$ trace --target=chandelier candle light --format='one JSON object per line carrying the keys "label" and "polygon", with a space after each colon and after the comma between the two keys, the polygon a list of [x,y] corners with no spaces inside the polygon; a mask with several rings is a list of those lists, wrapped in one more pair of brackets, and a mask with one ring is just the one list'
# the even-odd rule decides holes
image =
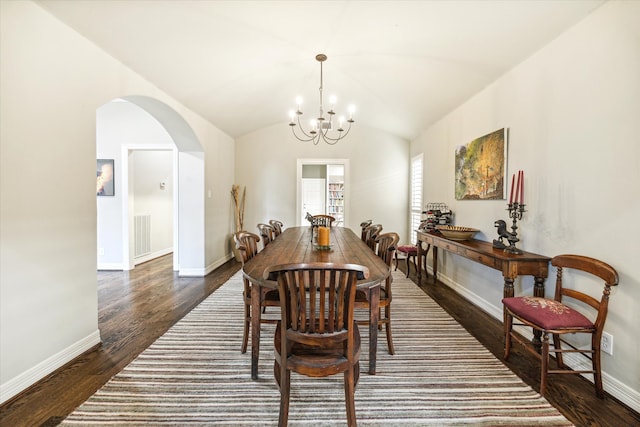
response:
{"label": "chandelier candle light", "polygon": [[[344,116],[339,116],[336,133],[329,133],[334,131],[334,106],[337,98],[333,95],[330,99],[330,109],[326,113],[329,117],[325,117],[325,112],[323,104],[323,63],[328,57],[323,54],[317,54],[316,59],[320,64],[320,85],[319,92],[320,96],[319,115],[318,117],[310,121],[310,131],[305,131],[300,120],[301,115],[303,114],[300,107],[302,103],[302,97],[296,97],[297,111],[290,110],[289,115],[290,119],[289,126],[291,127],[293,134],[298,140],[306,142],[311,141],[316,146],[321,140],[328,144],[333,145],[345,137],[349,133],[353,120],[354,107],[350,106],[348,110],[350,116],[345,122],[349,124],[346,130],[344,128],[345,120]],[[296,131],[296,127],[300,129],[300,134]]]}

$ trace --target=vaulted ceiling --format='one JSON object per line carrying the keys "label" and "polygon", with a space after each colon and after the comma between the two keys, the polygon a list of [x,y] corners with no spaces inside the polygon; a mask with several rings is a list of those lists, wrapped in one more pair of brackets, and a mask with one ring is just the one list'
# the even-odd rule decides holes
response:
{"label": "vaulted ceiling", "polygon": [[304,97],[304,118],[317,116],[319,102],[320,68],[314,57],[322,52],[329,57],[324,64],[324,103],[332,93],[338,97],[337,110],[346,111],[347,103],[356,105],[355,121],[410,139],[543,47],[602,4],[603,0],[442,1],[337,1],[83,0],[39,0],[38,4],[114,57],[234,138],[269,125],[281,123],[285,126],[297,95]]}

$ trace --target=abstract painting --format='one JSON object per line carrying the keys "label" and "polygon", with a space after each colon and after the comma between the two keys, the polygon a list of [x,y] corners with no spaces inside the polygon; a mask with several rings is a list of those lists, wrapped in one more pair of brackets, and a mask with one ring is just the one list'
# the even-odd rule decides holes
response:
{"label": "abstract painting", "polygon": [[455,200],[500,200],[505,199],[506,190],[505,185],[507,142],[507,128],[503,128],[475,139],[467,144],[456,147],[455,156]]}

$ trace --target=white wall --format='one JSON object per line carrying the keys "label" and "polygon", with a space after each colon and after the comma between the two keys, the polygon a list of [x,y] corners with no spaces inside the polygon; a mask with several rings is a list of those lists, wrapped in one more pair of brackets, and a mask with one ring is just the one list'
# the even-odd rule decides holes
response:
{"label": "white wall", "polygon": [[[231,220],[227,195],[233,179],[233,140],[225,134],[102,51],[32,2],[0,2],[0,151],[0,374],[0,402],[8,399],[99,342],[97,315],[95,162],[96,158],[96,110],[110,100],[129,95],[148,96],[167,104],[188,122],[205,152],[200,156],[208,163],[210,153],[216,153],[214,163],[215,173],[207,174],[193,186],[201,190],[194,195],[201,200],[200,222],[205,233],[199,232],[201,241],[194,250],[200,249],[198,273],[228,258],[228,249],[209,242],[212,235],[229,235]],[[204,186],[225,197],[219,204],[225,207],[204,211],[211,206],[204,201]]]}
{"label": "white wall", "polygon": [[129,163],[130,167],[133,163],[134,189],[134,215],[150,215],[151,219],[150,226],[150,254],[136,259],[136,264],[169,253],[173,252],[173,228],[174,212],[173,193],[174,189],[173,180],[173,168],[174,154],[173,150],[134,150]]}
{"label": "white wall", "polygon": [[360,234],[360,222],[367,219],[383,224],[384,231],[395,231],[408,240],[407,225],[409,149],[407,140],[355,123],[348,137],[334,145],[303,143],[294,138],[287,123],[283,122],[236,139],[236,183],[247,188],[245,219],[245,229],[257,233],[256,224],[273,219],[281,220],[285,227],[296,226],[296,193],[297,159],[349,159],[349,187],[345,206],[348,216],[345,225]]}
{"label": "white wall", "polygon": [[[457,225],[473,226],[482,230],[478,238],[489,241],[495,237],[494,219],[506,219],[506,201],[455,201],[454,196],[454,148],[503,126],[510,127],[508,163],[510,174],[522,168],[526,173],[525,194],[527,212],[519,225],[520,247],[528,251],[551,256],[563,253],[578,253],[601,259],[615,267],[620,275],[620,285],[611,295],[609,316],[604,329],[614,335],[614,355],[602,354],[605,389],[636,409],[640,409],[640,342],[637,330],[640,323],[640,277],[637,260],[640,249],[640,228],[635,226],[640,216],[640,38],[640,2],[615,1],[608,3],[486,89],[422,133],[411,145],[412,154],[425,152],[425,177],[424,192],[426,199],[446,201],[454,211]],[[446,282],[501,320],[502,277],[499,273],[447,253],[438,269]],[[531,293],[532,281],[530,277],[516,282],[516,294]],[[553,290],[553,279],[548,279],[547,294]]]}

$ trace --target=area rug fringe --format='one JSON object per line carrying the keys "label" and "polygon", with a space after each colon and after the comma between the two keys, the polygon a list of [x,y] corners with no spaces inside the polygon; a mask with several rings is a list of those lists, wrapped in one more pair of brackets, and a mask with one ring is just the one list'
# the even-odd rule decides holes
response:
{"label": "area rug fringe", "polygon": [[[240,353],[243,314],[241,277],[239,272],[169,330],[62,422],[62,426],[93,425],[147,426],[152,425],[277,426],[279,406],[279,392],[273,376],[273,324],[263,324],[261,333],[259,379],[253,382],[250,376],[250,349],[244,354]],[[384,330],[379,336],[376,376],[368,374],[367,327],[362,327],[361,375],[356,391],[356,411],[359,426],[448,426],[463,425],[486,426],[568,426],[573,425],[542,397],[507,368],[437,304],[404,275],[394,272],[393,333],[396,355],[388,355]],[[342,376],[314,379],[293,374],[290,405],[289,426],[341,426],[346,424]],[[368,317],[363,311],[357,316]]]}

